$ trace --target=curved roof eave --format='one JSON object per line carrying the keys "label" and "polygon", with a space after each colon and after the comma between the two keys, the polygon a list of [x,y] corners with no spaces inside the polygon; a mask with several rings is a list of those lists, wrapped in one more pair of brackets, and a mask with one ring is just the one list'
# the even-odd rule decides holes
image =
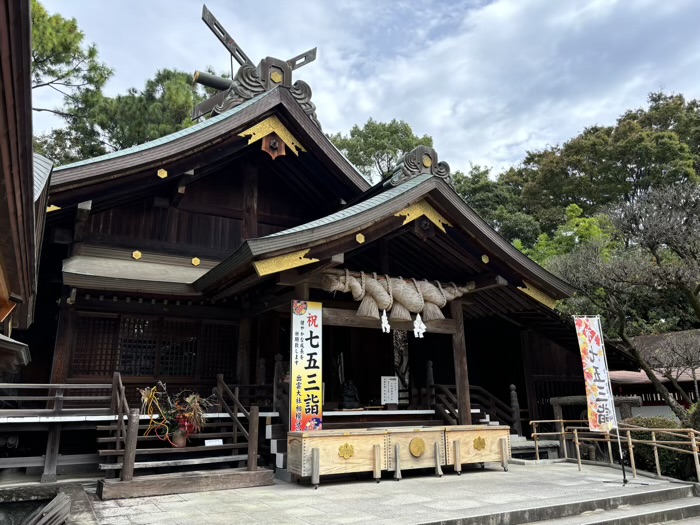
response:
{"label": "curved roof eave", "polygon": [[[97,157],[54,168],[50,188],[52,193],[64,191],[99,183],[105,180],[124,176],[153,167],[160,167],[207,147],[215,140],[242,131],[252,122],[279,106],[286,110],[284,114],[307,147],[322,158],[327,165],[342,173],[356,191],[363,192],[370,186],[353,165],[332,145],[327,137],[313,123],[288,91],[283,88],[275,88],[221,114],[177,132],[146,143]],[[316,144],[320,148],[312,149],[309,144]]]}
{"label": "curved roof eave", "polygon": [[195,289],[200,290],[210,287],[230,272],[235,271],[242,265],[251,264],[254,259],[262,255],[270,255],[316,245],[330,237],[349,232],[389,216],[404,208],[408,203],[415,202],[429,194],[445,207],[452,210],[452,218],[464,217],[464,221],[458,221],[459,226],[473,235],[490,251],[501,258],[525,280],[529,280],[538,285],[558,299],[569,297],[574,291],[572,287],[540,266],[518,250],[502,237],[472,210],[445,182],[429,175],[422,175],[355,205],[320,219],[264,237],[246,241],[234,254],[195,282]]}

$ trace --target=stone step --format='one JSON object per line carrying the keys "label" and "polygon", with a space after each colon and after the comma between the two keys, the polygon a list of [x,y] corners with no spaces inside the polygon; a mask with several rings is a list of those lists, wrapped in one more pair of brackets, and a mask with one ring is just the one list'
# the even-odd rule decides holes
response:
{"label": "stone step", "polygon": [[694,518],[692,523],[698,523],[697,517],[700,517],[700,498],[693,497],[640,505],[624,505],[612,510],[601,509],[570,517],[529,523],[529,525],[648,525],[672,522]]}
{"label": "stone step", "polygon": [[[651,489],[630,487],[630,493],[623,495],[598,498],[592,498],[587,500],[538,506],[527,507],[499,512],[489,512],[470,515],[459,520],[460,525],[504,524],[553,525],[648,525],[654,523],[662,523],[669,520],[700,516],[700,498],[693,497],[693,489],[691,485],[680,485],[669,488]],[[632,521],[605,521],[609,519],[628,519]]]}

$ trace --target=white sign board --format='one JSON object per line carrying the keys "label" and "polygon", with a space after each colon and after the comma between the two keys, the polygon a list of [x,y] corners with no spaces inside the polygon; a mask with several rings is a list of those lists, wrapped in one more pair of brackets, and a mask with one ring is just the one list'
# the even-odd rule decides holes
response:
{"label": "white sign board", "polygon": [[398,377],[394,376],[381,376],[381,405],[392,404],[398,404],[399,400],[399,384]]}
{"label": "white sign board", "polygon": [[206,439],[205,442],[205,446],[216,446],[223,445],[223,439]]}

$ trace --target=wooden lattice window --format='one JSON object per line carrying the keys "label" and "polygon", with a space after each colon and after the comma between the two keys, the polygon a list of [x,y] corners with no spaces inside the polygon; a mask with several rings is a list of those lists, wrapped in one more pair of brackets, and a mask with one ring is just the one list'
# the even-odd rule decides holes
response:
{"label": "wooden lattice window", "polygon": [[122,317],[120,322],[119,339],[119,358],[117,369],[122,375],[131,376],[154,376],[156,368],[156,354],[158,342],[158,328],[159,320],[155,318],[144,318]]}
{"label": "wooden lattice window", "polygon": [[71,370],[73,376],[108,376],[112,374],[115,368],[116,346],[116,337],[118,329],[118,320],[116,315],[100,315],[78,314],[76,328],[76,341],[72,357]]}
{"label": "wooden lattice window", "polygon": [[159,349],[159,376],[192,376],[196,370],[198,343],[198,326],[196,322],[164,319],[162,325]]}
{"label": "wooden lattice window", "polygon": [[114,371],[118,371],[124,376],[165,378],[170,377],[214,379],[219,372],[228,377],[234,377],[235,372],[238,329],[235,323],[220,321],[200,321],[172,318],[142,317],[104,313],[98,314],[79,312],[77,317],[76,340],[71,363],[71,376],[111,376]]}
{"label": "wooden lattice window", "polygon": [[202,324],[201,338],[202,348],[201,352],[202,354],[200,374],[202,378],[214,378],[219,373],[223,373],[225,377],[231,378],[235,377],[236,351],[238,335],[237,325],[230,323],[217,323],[204,321]]}

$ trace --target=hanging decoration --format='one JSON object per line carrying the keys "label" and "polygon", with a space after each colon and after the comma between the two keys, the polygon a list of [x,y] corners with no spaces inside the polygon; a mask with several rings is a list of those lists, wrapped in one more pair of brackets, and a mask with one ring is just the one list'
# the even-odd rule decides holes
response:
{"label": "hanging decoration", "polygon": [[381,318],[381,324],[382,332],[385,333],[390,333],[391,330],[386,311],[386,309],[384,309]]}
{"label": "hanging decoration", "polygon": [[379,276],[375,273],[370,275],[362,272],[358,274],[340,270],[324,273],[322,288],[328,292],[337,292],[352,293],[354,299],[361,302],[357,312],[358,316],[380,320],[380,310],[388,311],[390,319],[412,320],[411,314],[422,314],[422,321],[440,320],[446,318],[441,310],[450,301],[460,297],[474,289],[475,285],[471,282],[464,286],[459,286],[454,283],[445,284],[423,280],[396,278],[387,275]]}
{"label": "hanging decoration", "polygon": [[420,314],[416,314],[416,317],[414,321],[414,336],[417,338],[424,338],[424,334],[427,328],[423,322],[421,318]]}

